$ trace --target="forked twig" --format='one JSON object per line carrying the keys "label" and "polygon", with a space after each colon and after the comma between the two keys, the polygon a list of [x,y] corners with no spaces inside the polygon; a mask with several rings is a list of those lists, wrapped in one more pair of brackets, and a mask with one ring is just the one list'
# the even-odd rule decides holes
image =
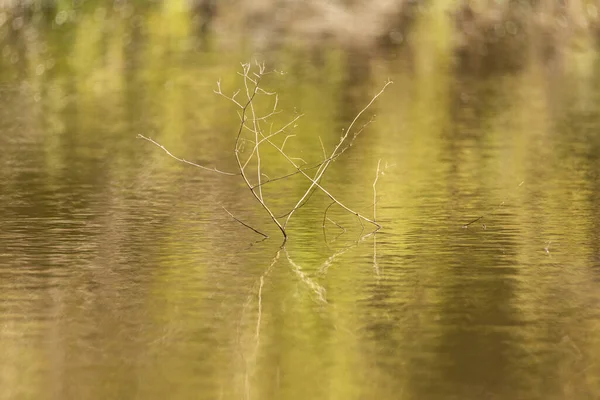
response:
{"label": "forked twig", "polygon": [[[371,100],[356,116],[350,124],[344,135],[341,137],[339,142],[332,152],[331,155],[327,161],[323,163],[316,173],[314,178],[308,178],[313,182],[298,201],[288,216],[283,226],[285,227],[294,213],[303,202],[306,197],[311,193],[313,187],[318,186],[318,183],[337,154],[354,126],[360,117],[374,102],[378,97],[382,95],[385,90],[393,81],[388,80],[383,87]],[[354,214],[361,219],[371,223],[380,228],[381,226],[375,222],[356,213],[339,203],[344,208],[348,211]],[[335,201],[331,195],[328,195],[331,199]],[[309,176],[302,172],[300,172],[307,177]]]}

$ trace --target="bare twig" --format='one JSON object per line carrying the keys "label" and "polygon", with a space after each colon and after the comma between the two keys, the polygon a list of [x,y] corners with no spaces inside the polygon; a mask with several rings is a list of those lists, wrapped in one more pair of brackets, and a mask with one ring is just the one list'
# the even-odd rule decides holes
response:
{"label": "bare twig", "polygon": [[324,163],[322,162],[320,163],[309,167],[299,168],[301,169],[288,174],[265,181],[262,181],[261,185],[263,185],[280,180],[282,180],[293,176],[299,174],[303,171],[308,171],[319,167]]}
{"label": "bare twig", "polygon": [[[481,216],[467,223],[462,226],[463,228],[467,228],[472,224],[480,220],[486,216],[484,215]],[[504,203],[503,201],[499,206],[503,205]]]}
{"label": "bare twig", "polygon": [[340,229],[344,230],[342,231],[345,232],[346,232],[346,229],[342,226],[334,221],[330,218],[328,216],[327,221],[329,221],[330,222]]}
{"label": "bare twig", "polygon": [[239,94],[239,90],[237,90],[232,96],[228,96],[223,93],[221,87],[221,83],[219,79],[217,82],[217,90],[213,90],[213,92],[231,101],[236,104],[241,108],[243,108],[243,106],[234,98]]}
{"label": "bare twig", "polygon": [[325,223],[327,219],[327,215],[329,208],[335,204],[335,203],[336,202],[332,201],[325,210],[324,212],[323,219],[322,227],[325,228]]}
{"label": "bare twig", "polygon": [[152,143],[161,149],[171,157],[178,161],[209,171],[214,172],[225,175],[232,176],[236,176],[241,174],[238,173],[234,173],[222,171],[216,168],[212,168],[200,165],[178,157],[174,155],[167,149],[162,145],[152,139],[142,135],[138,133],[137,138],[143,139]]}
{"label": "bare twig", "polygon": [[[377,220],[377,193],[376,186],[379,179],[380,174],[383,174],[383,171],[380,170],[381,162],[380,158],[377,165],[376,176],[373,183],[373,220]],[[377,260],[377,235],[378,234],[374,233],[373,238],[373,268],[377,276],[381,275],[380,274],[379,266]],[[386,168],[387,170],[387,163]]]}
{"label": "bare twig", "polygon": [[223,206],[221,206],[233,219],[242,225],[253,231],[258,234],[264,236],[262,237],[268,238],[269,236],[263,233],[249,225],[245,223],[236,217]]}
{"label": "bare twig", "polygon": [[328,157],[327,158],[327,153],[324,146],[323,142],[321,138],[321,136],[319,136],[319,140],[323,154],[323,162],[325,162],[325,161]]}
{"label": "bare twig", "polygon": [[[488,213],[484,214],[473,220],[463,225],[462,224],[462,228],[467,228],[474,223],[481,220],[486,217],[493,214],[506,203],[503,200],[501,203],[496,206],[493,210]],[[516,190],[520,188],[525,182],[526,181],[522,181],[515,189]]]}
{"label": "bare twig", "polygon": [[342,226],[328,217],[327,216],[328,211],[330,207],[337,203],[334,202],[336,201],[332,201],[326,209],[325,209],[323,218],[322,227],[324,239],[325,243],[328,245],[326,230],[326,221],[328,221],[335,225],[337,227],[343,231],[337,236],[336,236],[332,242],[334,241],[340,236],[346,232],[346,229]]}
{"label": "bare twig", "polygon": [[[361,226],[361,231],[360,235],[362,236],[363,231],[364,233],[365,226],[362,220],[358,214],[357,216],[358,220]],[[377,225],[377,229],[380,229],[381,227],[381,225],[374,223]]]}
{"label": "bare twig", "polygon": [[379,159],[377,165],[376,176],[372,186],[373,188],[373,220],[376,221],[377,217],[376,209],[377,197],[376,185],[378,181],[380,173],[380,169],[381,159]]}
{"label": "bare twig", "polygon": [[364,129],[374,121],[375,116],[372,116],[369,121],[366,122],[359,130],[354,133],[350,142],[337,153],[336,158],[340,156],[347,150],[351,147],[353,146],[354,142],[359,135],[364,131]]}

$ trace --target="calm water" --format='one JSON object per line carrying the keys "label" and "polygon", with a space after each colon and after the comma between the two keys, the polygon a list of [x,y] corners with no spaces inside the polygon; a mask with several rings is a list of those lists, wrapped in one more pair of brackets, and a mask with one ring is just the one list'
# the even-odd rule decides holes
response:
{"label": "calm water", "polygon": [[[310,51],[294,48],[265,51],[199,37],[185,15],[167,12],[117,16],[91,10],[74,24],[50,22],[2,23],[0,79],[0,399],[597,399],[600,393],[600,58],[587,46],[547,60],[532,55],[515,71],[489,71],[459,63],[449,47],[440,45],[428,28],[437,21],[422,21],[411,45],[377,57],[333,48]],[[155,146],[135,137],[139,132],[161,142],[177,156],[213,167],[234,171],[233,143],[237,130],[236,108],[213,93],[218,79],[228,94],[240,85],[239,63],[255,57],[286,74],[266,77],[265,88],[279,92],[281,113],[273,118],[277,126],[303,112],[285,149],[311,164],[323,158],[319,137],[329,152],[337,144],[341,131],[390,77],[394,82],[358,124],[378,115],[328,171],[322,184],[347,205],[372,218],[374,181],[378,159],[386,169],[377,182],[377,218],[384,228],[372,235],[339,208],[332,207],[327,215],[346,229],[344,233],[331,222],[321,228],[327,197],[317,193],[290,221],[288,242],[282,249],[280,235],[237,177],[221,176],[178,163]],[[307,188],[307,181],[299,176],[266,185],[264,195],[277,214],[287,212]],[[262,159],[265,173],[273,178],[290,171],[286,160],[266,149]],[[272,236],[265,241],[230,218],[221,206]]]}

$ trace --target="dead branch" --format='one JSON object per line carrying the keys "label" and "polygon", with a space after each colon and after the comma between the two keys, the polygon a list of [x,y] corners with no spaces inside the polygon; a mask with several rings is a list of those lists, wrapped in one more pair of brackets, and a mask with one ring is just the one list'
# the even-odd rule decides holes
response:
{"label": "dead branch", "polygon": [[[373,220],[350,208],[341,202],[320,183],[330,164],[351,147],[358,136],[373,120],[373,117],[359,129],[353,130],[360,118],[392,82],[388,80],[383,87],[355,117],[343,134],[329,156],[320,137],[321,148],[323,152],[323,159],[319,164],[309,166],[304,159],[290,155],[284,149],[289,139],[296,135],[287,133],[280,146],[272,141],[275,137],[296,127],[296,123],[303,115],[297,115],[274,132],[272,122],[267,133],[263,129],[263,124],[269,124],[269,119],[280,112],[278,108],[279,100],[277,93],[265,91],[261,86],[262,79],[267,73],[264,64],[256,63],[257,71],[250,63],[242,64],[242,71],[238,73],[242,78],[242,89],[236,91],[230,96],[223,92],[220,81],[217,81],[217,89],[213,91],[237,106],[240,121],[232,150],[237,164],[238,173],[227,172],[197,164],[175,156],[163,146],[150,138],[141,135],[137,137],[147,140],[160,148],[173,158],[181,162],[209,171],[231,176],[240,176],[251,193],[280,230],[284,238],[284,244],[287,239],[286,227],[294,213],[308,201],[316,190],[320,190],[333,201],[324,212],[323,227],[327,220],[345,231],[343,227],[327,217],[327,212],[332,205],[336,204],[346,211],[356,216],[364,230],[364,221],[374,225],[378,230],[381,226],[376,221],[376,210]],[[300,174],[310,181],[309,187],[289,212],[279,217],[274,214],[264,198],[262,188],[264,184],[274,182],[296,175]],[[263,170],[263,161],[261,157],[261,146],[266,143],[277,150],[296,170],[289,174],[271,179]],[[259,117],[259,109],[255,104],[258,95],[275,96],[271,107]],[[224,209],[234,220],[266,238],[268,235],[254,228],[236,217],[224,207]],[[241,157],[247,142],[253,143],[248,155]],[[373,186],[374,190],[380,172],[379,163]],[[250,178],[247,171],[251,165],[254,177]],[[314,176],[308,175],[306,171],[316,169]],[[245,99],[238,99],[241,92]],[[285,222],[280,222],[280,218],[285,218]]]}

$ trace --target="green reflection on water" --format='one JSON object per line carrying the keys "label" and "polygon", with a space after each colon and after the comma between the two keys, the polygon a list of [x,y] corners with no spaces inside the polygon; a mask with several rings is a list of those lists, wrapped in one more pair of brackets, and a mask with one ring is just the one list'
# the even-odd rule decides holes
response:
{"label": "green reflection on water", "polygon": [[[34,19],[17,31],[4,25],[0,77],[0,201],[0,293],[0,375],[3,398],[327,398],[438,399],[459,398],[594,398],[598,392],[598,282],[600,73],[597,53],[589,46],[547,59],[533,54],[516,72],[488,71],[457,62],[451,46],[435,38],[447,36],[452,28],[441,12],[427,15],[415,23],[413,41],[388,58],[369,56],[357,50],[285,48],[261,54],[270,65],[288,74],[269,77],[267,87],[281,93],[280,124],[296,112],[304,113],[291,146],[308,163],[321,159],[319,136],[328,149],[336,145],[341,131],[388,77],[396,82],[371,111],[377,116],[345,158],[333,164],[324,183],[345,202],[370,216],[375,168],[380,158],[390,165],[378,183],[378,215],[385,229],[360,241],[360,225],[337,209],[330,216],[348,229],[343,236],[330,224],[325,242],[320,224],[327,199],[318,193],[296,218],[285,250],[274,239],[259,243],[221,211],[220,203],[276,236],[276,231],[237,180],[211,175],[177,163],[152,146],[135,138],[137,132],[152,136],[180,157],[233,170],[232,140],[237,128],[235,109],[212,92],[219,78],[227,92],[235,90],[239,62],[251,58],[254,52],[196,34],[193,19],[177,2],[138,8],[135,13],[91,8],[78,11],[76,22],[57,23],[58,13],[70,10],[61,2],[49,17]],[[288,210],[308,184],[298,177],[265,191],[279,212]],[[263,154],[274,175],[286,171],[287,163],[271,151]],[[465,230],[460,226],[482,215],[482,219]]]}

